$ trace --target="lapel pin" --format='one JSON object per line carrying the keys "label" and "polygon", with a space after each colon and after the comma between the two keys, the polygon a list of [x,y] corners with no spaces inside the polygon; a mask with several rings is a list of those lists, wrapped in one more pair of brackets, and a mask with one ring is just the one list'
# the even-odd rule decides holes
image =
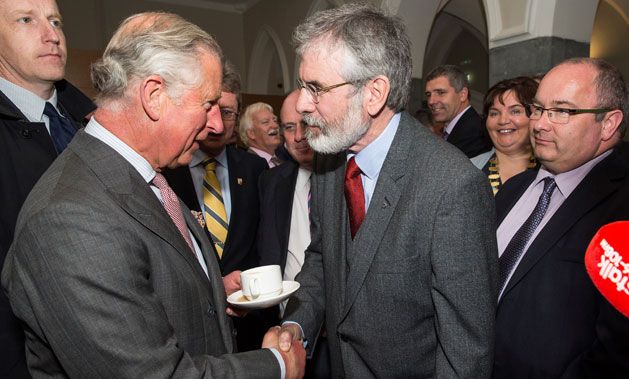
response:
{"label": "lapel pin", "polygon": [[199,211],[191,210],[191,212],[193,216],[202,228],[205,228],[205,219],[203,213]]}
{"label": "lapel pin", "polygon": [[237,184],[239,185],[243,185],[243,179],[241,178],[237,178]]}

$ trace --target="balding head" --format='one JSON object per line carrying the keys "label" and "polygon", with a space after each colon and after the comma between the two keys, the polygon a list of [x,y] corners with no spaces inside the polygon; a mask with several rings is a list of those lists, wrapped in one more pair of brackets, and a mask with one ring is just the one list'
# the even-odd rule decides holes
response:
{"label": "balding head", "polygon": [[109,106],[124,99],[130,82],[140,80],[152,75],[157,75],[165,79],[169,84],[169,90],[173,98],[179,97],[180,91],[199,85],[200,75],[199,58],[201,53],[208,53],[215,56],[222,62],[222,52],[214,38],[197,26],[174,14],[157,12],[148,12],[131,16],[122,23],[108,44],[101,60],[91,66],[91,74],[93,83],[98,92],[96,100],[99,106]]}
{"label": "balding head", "polygon": [[284,101],[280,112],[281,128],[285,141],[285,145],[288,152],[291,156],[300,166],[310,170],[312,169],[312,163],[314,152],[309,146],[304,134],[307,124],[303,121],[303,117],[296,109],[296,104],[301,90],[295,90],[288,95]]}

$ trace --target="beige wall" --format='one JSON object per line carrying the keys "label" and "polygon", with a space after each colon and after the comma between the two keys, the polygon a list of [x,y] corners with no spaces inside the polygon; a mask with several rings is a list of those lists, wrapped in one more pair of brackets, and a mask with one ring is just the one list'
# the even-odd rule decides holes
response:
{"label": "beige wall", "polygon": [[[289,83],[285,83],[282,92],[287,93],[294,87],[293,78],[295,78],[295,54],[291,42],[292,33],[295,27],[306,17],[307,13],[311,6],[317,0],[274,0],[272,1],[261,1],[244,14],[244,42],[245,58],[248,65],[255,65],[256,62],[251,63],[251,55],[256,41],[263,27],[266,26],[273,30],[278,37],[286,58],[286,63],[290,81]],[[247,78],[249,67],[246,67],[246,71],[242,72],[244,83],[247,83]],[[275,85],[279,78],[272,78],[271,84]],[[269,93],[277,93],[274,88],[269,88]]]}
{"label": "beige wall", "polygon": [[67,77],[74,83],[91,94],[91,85],[89,81],[89,63],[101,55],[102,51],[113,33],[122,20],[132,14],[145,11],[154,11],[165,10],[176,13],[195,23],[216,37],[226,56],[243,72],[245,68],[245,58],[243,18],[241,14],[208,10],[184,6],[168,5],[156,2],[143,0],[57,0],[64,20],[64,30],[67,38],[69,51]]}
{"label": "beige wall", "polygon": [[629,36],[629,26],[626,19],[623,18],[623,14],[620,13],[606,2],[601,0],[598,8],[594,24],[590,48],[590,55],[593,57],[602,58],[615,65],[621,70],[626,80],[629,79],[629,49],[627,43],[627,36]]}

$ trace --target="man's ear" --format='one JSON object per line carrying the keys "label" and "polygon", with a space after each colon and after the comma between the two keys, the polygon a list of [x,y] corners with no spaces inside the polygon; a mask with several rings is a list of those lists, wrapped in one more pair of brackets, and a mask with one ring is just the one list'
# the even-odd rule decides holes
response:
{"label": "man's ear", "polygon": [[377,115],[385,107],[390,91],[390,83],[388,78],[383,75],[378,75],[368,81],[364,88],[365,88],[364,96],[365,100],[365,108],[372,117]]}
{"label": "man's ear", "polygon": [[460,92],[458,92],[460,102],[462,102],[462,103],[468,100],[469,98],[469,90],[467,87],[463,87]]}
{"label": "man's ear", "polygon": [[162,77],[157,75],[151,75],[142,81],[139,89],[141,104],[146,114],[151,120],[155,121],[159,120],[163,111],[163,107],[165,106],[165,101],[168,97],[166,90],[166,84]]}
{"label": "man's ear", "polygon": [[607,113],[604,118],[601,122],[602,126],[601,135],[601,140],[606,141],[613,137],[620,125],[623,120],[623,113],[619,110],[614,110]]}
{"label": "man's ear", "polygon": [[256,136],[254,130],[253,131],[254,126],[251,126],[251,127],[245,130],[245,132],[247,136],[248,140],[255,140],[256,138]]}

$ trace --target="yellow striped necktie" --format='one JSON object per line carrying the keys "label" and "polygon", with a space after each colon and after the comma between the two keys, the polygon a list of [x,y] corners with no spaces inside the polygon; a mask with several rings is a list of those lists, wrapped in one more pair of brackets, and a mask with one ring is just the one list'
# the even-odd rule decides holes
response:
{"label": "yellow striped necktie", "polygon": [[203,191],[203,198],[205,210],[205,219],[207,228],[210,233],[219,257],[221,259],[227,235],[228,227],[226,212],[222,196],[221,187],[216,174],[216,160],[212,158],[204,162],[205,168],[205,172]]}

